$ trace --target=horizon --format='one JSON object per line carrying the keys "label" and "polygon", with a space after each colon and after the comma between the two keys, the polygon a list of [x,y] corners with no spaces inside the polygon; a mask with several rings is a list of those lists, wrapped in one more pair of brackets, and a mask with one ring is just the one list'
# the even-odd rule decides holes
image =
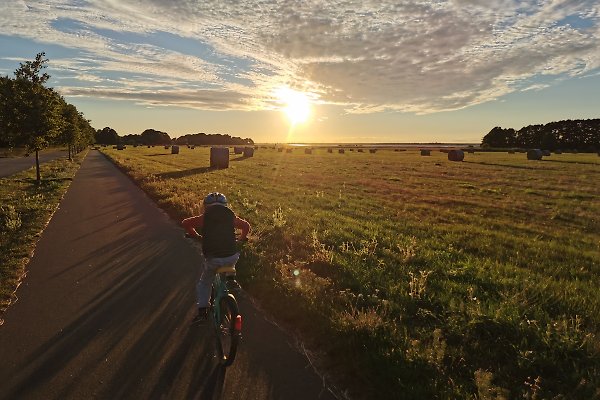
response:
{"label": "horizon", "polygon": [[341,2],[297,4],[292,10],[275,2],[227,4],[209,1],[198,4],[177,0],[165,4],[155,0],[133,0],[129,3],[49,0],[8,2],[0,16],[0,75],[11,75],[21,62],[32,60],[39,51],[47,53],[49,84],[80,110],[96,129],[111,127],[122,136],[152,128],[176,137],[195,132],[212,132],[272,143],[478,143],[495,126],[514,129],[568,119],[591,119],[600,117],[600,6],[596,1],[506,2],[491,4],[478,0],[456,0],[352,5]]}

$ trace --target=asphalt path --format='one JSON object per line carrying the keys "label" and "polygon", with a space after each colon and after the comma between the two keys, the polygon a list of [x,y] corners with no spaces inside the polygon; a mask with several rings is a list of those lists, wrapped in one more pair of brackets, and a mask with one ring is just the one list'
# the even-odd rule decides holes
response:
{"label": "asphalt path", "polygon": [[183,230],[155,206],[153,202],[99,152],[91,150],[76,175],[60,206],[39,240],[26,277],[17,292],[18,300],[3,314],[4,323],[0,328],[0,399],[318,399],[329,400],[334,398],[305,357],[290,344],[291,339],[274,324],[269,322],[242,294],[239,309],[244,317],[243,337],[234,366],[225,369],[219,366],[214,355],[214,337],[208,327],[192,323],[195,312],[194,287],[201,268],[199,255],[195,246],[183,237]]}
{"label": "asphalt path", "polygon": [[[0,177],[6,177],[35,166],[35,153],[33,152],[27,157],[14,157],[0,158]],[[60,158],[69,156],[67,150],[48,150],[46,151],[40,151],[39,156],[40,164]]]}

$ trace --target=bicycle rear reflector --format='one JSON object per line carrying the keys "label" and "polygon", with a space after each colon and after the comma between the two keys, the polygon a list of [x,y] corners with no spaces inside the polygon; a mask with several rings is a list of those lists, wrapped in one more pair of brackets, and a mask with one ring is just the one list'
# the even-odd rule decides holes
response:
{"label": "bicycle rear reflector", "polygon": [[242,317],[241,315],[237,315],[234,326],[234,330],[238,332],[241,332],[242,328]]}

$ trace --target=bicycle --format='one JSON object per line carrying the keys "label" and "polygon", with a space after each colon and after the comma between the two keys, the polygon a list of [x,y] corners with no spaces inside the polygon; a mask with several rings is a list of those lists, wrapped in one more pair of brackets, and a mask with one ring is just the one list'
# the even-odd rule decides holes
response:
{"label": "bicycle", "polygon": [[[209,322],[214,328],[216,339],[216,349],[219,362],[223,367],[228,367],[234,362],[239,342],[241,338],[242,324],[242,317],[239,312],[237,301],[234,295],[230,291],[227,286],[227,275],[235,274],[235,264],[219,267],[215,272],[215,277],[212,286],[211,295],[209,303]],[[192,236],[186,235],[187,238],[196,239]]]}
{"label": "bicycle", "polygon": [[210,301],[209,305],[210,309],[209,315],[215,330],[216,338],[217,355],[221,364],[225,367],[230,366],[235,359],[239,342],[241,337],[242,325],[242,319],[235,296],[228,290],[226,283],[226,275],[235,273],[234,265],[217,268],[213,284]]}

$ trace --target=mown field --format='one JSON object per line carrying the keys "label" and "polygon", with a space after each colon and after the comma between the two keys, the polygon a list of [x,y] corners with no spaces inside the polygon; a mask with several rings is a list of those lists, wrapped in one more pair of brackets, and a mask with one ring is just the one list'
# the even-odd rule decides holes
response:
{"label": "mown field", "polygon": [[273,313],[300,332],[312,350],[325,355],[320,366],[340,374],[352,398],[583,399],[600,398],[600,200],[600,157],[595,154],[564,154],[545,157],[543,161],[527,161],[524,154],[490,153],[467,154],[464,162],[450,162],[442,152],[423,158],[416,151],[332,154],[320,149],[307,156],[300,148],[290,154],[260,148],[251,159],[232,154],[229,170],[208,169],[208,148],[182,149],[177,156],[160,147],[102,150],[177,220],[197,213],[204,193],[219,190],[227,195],[234,210],[253,225],[253,238],[244,248],[238,271],[242,285]]}
{"label": "mown field", "polygon": [[[74,157],[72,162],[64,158],[41,164],[40,169],[42,180],[40,184],[36,184],[36,172],[34,168],[0,179],[0,315],[15,298],[13,293],[26,273],[25,269],[39,236],[42,232],[69,186],[87,151],[84,151]],[[3,321],[0,317],[0,326]]]}

